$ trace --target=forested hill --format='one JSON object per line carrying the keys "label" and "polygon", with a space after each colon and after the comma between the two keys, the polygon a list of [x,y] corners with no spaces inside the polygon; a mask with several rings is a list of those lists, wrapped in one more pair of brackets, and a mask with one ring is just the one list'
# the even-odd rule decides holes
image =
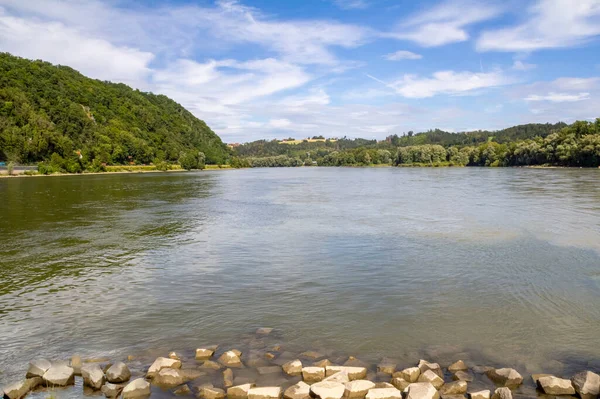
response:
{"label": "forested hill", "polygon": [[179,104],[165,96],[141,92],[124,85],[91,79],[66,66],[56,66],[46,62],[26,60],[6,53],[0,53],[0,161],[12,161],[24,163],[34,163],[53,159],[76,160],[82,167],[94,163],[121,164],[146,164],[159,161],[177,161],[183,154],[200,151],[205,154],[207,163],[224,163],[228,157],[228,149],[218,136],[202,121],[198,119]]}

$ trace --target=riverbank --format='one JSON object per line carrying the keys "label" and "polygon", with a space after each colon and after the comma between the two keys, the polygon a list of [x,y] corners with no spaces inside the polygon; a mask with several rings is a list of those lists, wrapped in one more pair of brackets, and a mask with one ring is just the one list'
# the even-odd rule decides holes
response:
{"label": "riverbank", "polygon": [[414,399],[464,398],[466,394],[470,399],[507,399],[548,395],[570,397],[577,395],[585,399],[596,398],[600,391],[600,376],[589,370],[581,370],[571,375],[556,371],[556,366],[548,365],[549,373],[527,373],[512,367],[497,367],[462,359],[463,353],[456,353],[450,362],[448,356],[437,359],[415,359],[412,363],[398,362],[393,351],[375,363],[369,363],[351,354],[341,354],[328,350],[309,348],[303,351],[295,351],[278,342],[279,335],[271,328],[260,328],[236,344],[212,344],[178,352],[172,351],[158,355],[150,351],[140,355],[129,355],[123,358],[104,357],[83,359],[75,354],[69,359],[36,359],[31,361],[21,380],[2,387],[3,397],[9,399],[19,399],[31,392],[50,392],[52,397],[60,389],[69,390],[71,396],[103,395],[108,398],[121,396],[125,399],[159,396],[169,393],[177,396],[216,399],[292,399]]}
{"label": "riverbank", "polygon": [[[36,171],[32,173],[28,170],[23,172],[10,175],[6,174],[0,174],[0,178],[32,177],[55,176],[87,176],[94,175],[117,174],[155,173],[182,172],[186,172],[186,170],[177,165],[168,170],[158,170],[158,169],[146,166],[107,166],[107,170],[103,172],[64,173],[41,174]],[[232,169],[229,165],[206,165],[205,170],[223,170]]]}

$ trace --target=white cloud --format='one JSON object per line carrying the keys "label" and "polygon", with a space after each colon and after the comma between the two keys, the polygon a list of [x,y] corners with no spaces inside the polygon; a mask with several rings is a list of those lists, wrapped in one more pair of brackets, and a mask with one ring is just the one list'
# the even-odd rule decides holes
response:
{"label": "white cloud", "polygon": [[529,70],[534,69],[538,66],[537,65],[523,62],[524,61],[516,60],[513,64],[512,69],[521,71],[525,71]]}
{"label": "white cloud", "polygon": [[361,9],[365,9],[369,7],[369,2],[366,0],[333,0],[333,3],[340,8],[346,10]]}
{"label": "white cloud", "polygon": [[413,60],[422,59],[422,55],[418,54],[408,51],[401,50],[393,53],[386,54],[383,58],[391,61],[408,60]]}
{"label": "white cloud", "polygon": [[567,102],[575,102],[585,100],[590,98],[590,93],[585,92],[574,94],[564,93],[550,92],[545,95],[540,95],[534,94],[530,95],[523,100],[528,101],[547,101],[556,103]]}
{"label": "white cloud", "polygon": [[579,45],[600,34],[600,0],[539,0],[528,9],[528,18],[526,22],[516,26],[483,32],[477,42],[477,49],[483,51],[513,51],[524,52],[545,49],[568,47]]}
{"label": "white cloud", "polygon": [[492,2],[477,2],[473,0],[446,0],[446,1],[430,9],[413,16],[398,25],[396,29],[387,36],[399,39],[413,41],[424,47],[434,47],[456,42],[468,41],[469,35],[466,29],[467,26],[493,18],[501,14],[503,10]]}
{"label": "white cloud", "polygon": [[272,119],[269,121],[269,125],[274,128],[278,129],[288,127],[292,124],[288,119],[283,118],[281,119]]}

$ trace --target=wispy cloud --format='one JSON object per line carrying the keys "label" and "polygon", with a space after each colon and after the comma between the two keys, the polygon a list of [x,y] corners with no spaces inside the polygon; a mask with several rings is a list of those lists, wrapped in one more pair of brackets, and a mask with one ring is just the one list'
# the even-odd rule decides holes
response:
{"label": "wispy cloud", "polygon": [[529,63],[526,63],[520,60],[515,60],[513,64],[512,69],[520,71],[526,71],[531,70],[537,68],[537,65]]}
{"label": "wispy cloud", "polygon": [[563,102],[573,102],[585,100],[590,98],[590,93],[584,92],[575,94],[563,93],[550,92],[545,95],[540,95],[534,94],[530,95],[523,100],[528,101],[546,101],[558,103]]}
{"label": "wispy cloud", "polygon": [[369,1],[365,0],[332,0],[334,4],[340,8],[345,10],[364,9],[368,8],[370,6]]}
{"label": "wispy cloud", "polygon": [[390,61],[410,60],[414,60],[423,59],[422,55],[408,51],[401,50],[395,52],[384,55],[383,58]]}

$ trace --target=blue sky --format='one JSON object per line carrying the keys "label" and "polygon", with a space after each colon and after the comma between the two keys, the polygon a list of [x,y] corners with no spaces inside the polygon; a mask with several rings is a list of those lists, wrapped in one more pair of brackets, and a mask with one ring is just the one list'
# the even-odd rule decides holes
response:
{"label": "blue sky", "polygon": [[429,0],[425,1],[399,0],[169,0],[0,0],[0,51],[71,66],[90,77],[126,83],[134,88],[169,95],[210,125],[226,142],[243,142],[263,138],[305,137],[310,136],[383,138],[390,134],[439,128],[451,131],[498,129],[522,123],[569,121],[600,118],[600,0]]}

